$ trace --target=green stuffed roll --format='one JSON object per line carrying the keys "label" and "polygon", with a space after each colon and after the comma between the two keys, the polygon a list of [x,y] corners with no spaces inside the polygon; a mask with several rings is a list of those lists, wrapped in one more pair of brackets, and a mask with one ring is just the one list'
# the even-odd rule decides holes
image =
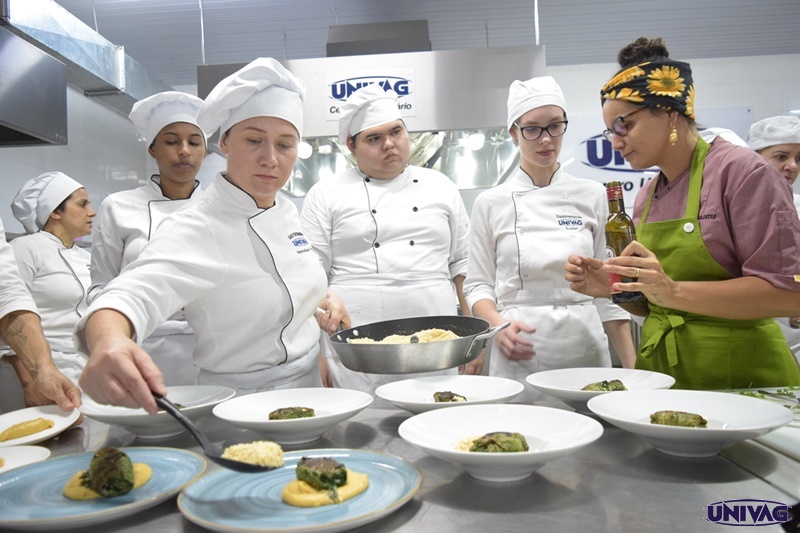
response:
{"label": "green stuffed roll", "polygon": [[129,457],[122,451],[112,447],[105,447],[96,452],[90,463],[89,470],[82,477],[82,484],[105,498],[118,496],[126,494],[134,488],[134,479],[133,466]]}
{"label": "green stuffed roll", "polygon": [[522,452],[530,450],[526,440],[522,434],[514,432],[491,432],[475,440],[470,448],[469,452]]}

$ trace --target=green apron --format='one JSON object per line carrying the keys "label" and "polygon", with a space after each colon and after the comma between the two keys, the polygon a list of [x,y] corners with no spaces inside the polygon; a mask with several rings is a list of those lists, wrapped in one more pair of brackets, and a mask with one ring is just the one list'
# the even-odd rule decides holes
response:
{"label": "green apron", "polygon": [[[690,389],[720,389],[800,385],[800,370],[777,323],[772,319],[748,320],[729,320],[679,311],[648,303],[650,312],[644,323],[636,368],[669,374],[677,379],[673,388]],[[699,218],[703,165],[710,145],[700,138],[693,155],[689,178],[689,189],[684,217],[680,219],[646,223],[655,186],[645,205],[640,224],[636,228],[637,240],[655,254],[665,272],[675,281],[719,281],[733,278],[711,255],[706,247],[700,229]]]}

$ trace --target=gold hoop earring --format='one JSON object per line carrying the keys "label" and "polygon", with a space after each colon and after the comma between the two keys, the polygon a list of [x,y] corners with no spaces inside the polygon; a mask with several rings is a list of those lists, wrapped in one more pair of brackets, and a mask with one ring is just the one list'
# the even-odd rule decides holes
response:
{"label": "gold hoop earring", "polygon": [[673,125],[670,133],[668,138],[671,145],[673,146],[677,143],[678,137],[677,131],[675,126]]}

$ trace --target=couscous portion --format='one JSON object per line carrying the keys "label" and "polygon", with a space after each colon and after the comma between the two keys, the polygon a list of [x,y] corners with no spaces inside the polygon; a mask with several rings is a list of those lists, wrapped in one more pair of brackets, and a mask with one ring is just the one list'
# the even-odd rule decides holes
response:
{"label": "couscous portion", "polygon": [[269,441],[253,441],[255,442],[238,444],[227,447],[223,452],[222,457],[228,459],[260,466],[275,467],[283,466],[283,451],[279,444]]}

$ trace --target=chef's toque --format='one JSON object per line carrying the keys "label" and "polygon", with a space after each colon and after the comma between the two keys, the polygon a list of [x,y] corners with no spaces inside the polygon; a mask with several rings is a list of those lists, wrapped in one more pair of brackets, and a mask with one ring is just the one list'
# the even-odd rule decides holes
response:
{"label": "chef's toque", "polygon": [[792,116],[775,116],[756,122],[750,126],[747,136],[747,143],[750,148],[757,151],[775,145],[800,143],[800,117]]}
{"label": "chef's toque", "polygon": [[158,133],[167,125],[180,122],[191,124],[199,127],[197,120],[197,113],[203,101],[196,96],[176,91],[166,91],[148,97],[135,103],[132,108],[129,117],[141,137],[152,145]]}
{"label": "chef's toque", "polygon": [[339,139],[341,143],[345,144],[349,138],[367,129],[402,119],[397,103],[397,94],[393,91],[383,89],[377,82],[359,89],[350,95],[346,101],[341,107],[341,116],[339,120]]}
{"label": "chef's toque", "polygon": [[507,125],[509,131],[517,120],[528,111],[547,105],[554,105],[559,107],[567,114],[566,102],[561,89],[552,76],[544,76],[530,79],[526,81],[515,80],[510,86],[507,106],[508,110]]}
{"label": "chef's toque", "polygon": [[26,182],[13,199],[11,206],[14,217],[20,222],[30,235],[43,229],[54,209],[74,192],[84,186],[61,172],[48,172]]}
{"label": "chef's toque", "polygon": [[303,102],[305,95],[305,84],[276,60],[272,58],[258,58],[238,71],[219,82],[207,97],[200,108],[197,119],[201,129],[210,137],[219,128],[222,135],[237,123],[256,117],[275,117],[285,120],[294,126],[301,138],[303,126]]}

